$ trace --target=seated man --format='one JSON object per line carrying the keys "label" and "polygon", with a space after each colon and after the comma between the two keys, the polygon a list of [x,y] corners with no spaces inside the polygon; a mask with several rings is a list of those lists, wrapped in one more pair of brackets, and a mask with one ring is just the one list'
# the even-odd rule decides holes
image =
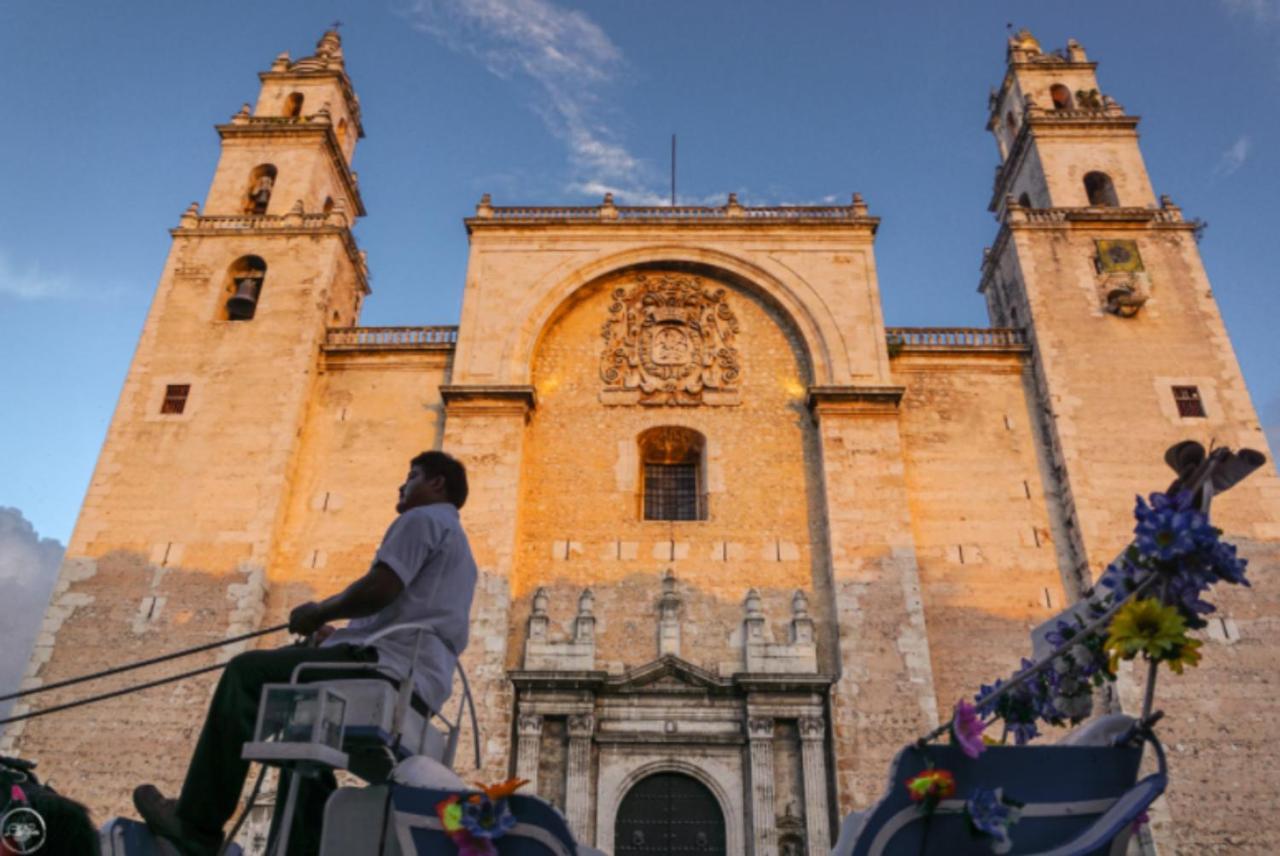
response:
{"label": "seated man", "polygon": [[[214,853],[221,844],[224,824],[234,815],[249,767],[241,757],[242,744],[251,739],[263,684],[288,682],[295,667],[303,662],[356,663],[377,661],[406,673],[418,634],[411,631],[390,634],[366,646],[363,641],[378,630],[409,621],[430,627],[435,634],[423,634],[417,656],[415,690],[433,710],[441,710],[450,691],[456,659],[467,646],[470,608],[478,572],[457,513],[466,500],[468,489],[464,465],[441,451],[427,451],[414,458],[399,493],[398,516],[388,529],[368,573],[334,597],[297,606],[290,614],[289,631],[306,636],[321,647],[300,646],[245,652],[231,659],[216,689],[179,798],[167,800],[153,785],[142,785],[134,791],[134,804],[153,833],[185,844],[185,852]],[[353,618],[345,628],[336,630],[326,622]]]}

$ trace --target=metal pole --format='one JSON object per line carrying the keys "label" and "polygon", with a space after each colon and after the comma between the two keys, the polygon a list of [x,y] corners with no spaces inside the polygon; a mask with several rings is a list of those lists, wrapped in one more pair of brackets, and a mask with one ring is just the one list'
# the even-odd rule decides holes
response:
{"label": "metal pole", "polygon": [[676,161],[677,147],[676,136],[673,132],[671,140],[671,206],[675,208],[677,199],[676,190]]}

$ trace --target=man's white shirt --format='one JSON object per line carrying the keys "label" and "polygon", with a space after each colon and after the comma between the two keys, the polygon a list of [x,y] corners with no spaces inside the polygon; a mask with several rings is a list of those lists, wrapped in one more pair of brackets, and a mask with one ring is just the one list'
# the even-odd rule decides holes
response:
{"label": "man's white shirt", "polygon": [[[374,615],[353,620],[326,639],[323,646],[339,644],[365,645],[367,639],[379,630],[400,623],[414,623],[429,628],[422,634],[416,662],[415,690],[434,711],[441,711],[450,691],[455,662],[468,643],[470,610],[478,572],[456,508],[450,503],[437,503],[407,510],[390,525],[374,559],[387,565],[401,580],[405,589],[393,602]],[[386,636],[371,643],[380,662],[406,675],[413,655],[417,632],[408,630]]]}

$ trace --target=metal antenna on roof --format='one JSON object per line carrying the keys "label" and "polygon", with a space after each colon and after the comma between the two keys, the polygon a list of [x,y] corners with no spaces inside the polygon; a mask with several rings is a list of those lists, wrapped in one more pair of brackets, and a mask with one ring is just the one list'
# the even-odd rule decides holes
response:
{"label": "metal antenna on roof", "polygon": [[676,207],[676,157],[677,149],[676,134],[673,133],[671,140],[671,206]]}

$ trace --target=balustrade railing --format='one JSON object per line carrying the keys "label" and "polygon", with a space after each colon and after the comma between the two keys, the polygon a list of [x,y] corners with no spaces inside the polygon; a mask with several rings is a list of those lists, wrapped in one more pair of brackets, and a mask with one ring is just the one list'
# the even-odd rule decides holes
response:
{"label": "balustrade railing", "polygon": [[184,215],[183,226],[189,228],[221,230],[298,228],[315,228],[327,225],[339,225],[337,215],[321,213],[304,213],[302,214],[270,215],[196,215],[192,217],[189,226]]}
{"label": "balustrade railing", "polygon": [[1019,328],[920,327],[888,327],[886,331],[886,341],[891,348],[945,349],[984,348],[1008,348],[1026,346],[1025,332]]}
{"label": "balustrade railing", "polygon": [[519,221],[552,220],[561,221],[619,221],[626,222],[649,221],[708,221],[740,219],[758,221],[832,221],[869,219],[864,205],[837,206],[771,206],[751,207],[732,205],[728,206],[493,206],[485,208],[477,215],[476,220]]}
{"label": "balustrade railing", "polygon": [[454,326],[426,326],[422,327],[367,327],[327,328],[325,348],[329,350],[386,349],[450,349],[456,344],[458,328]]}

